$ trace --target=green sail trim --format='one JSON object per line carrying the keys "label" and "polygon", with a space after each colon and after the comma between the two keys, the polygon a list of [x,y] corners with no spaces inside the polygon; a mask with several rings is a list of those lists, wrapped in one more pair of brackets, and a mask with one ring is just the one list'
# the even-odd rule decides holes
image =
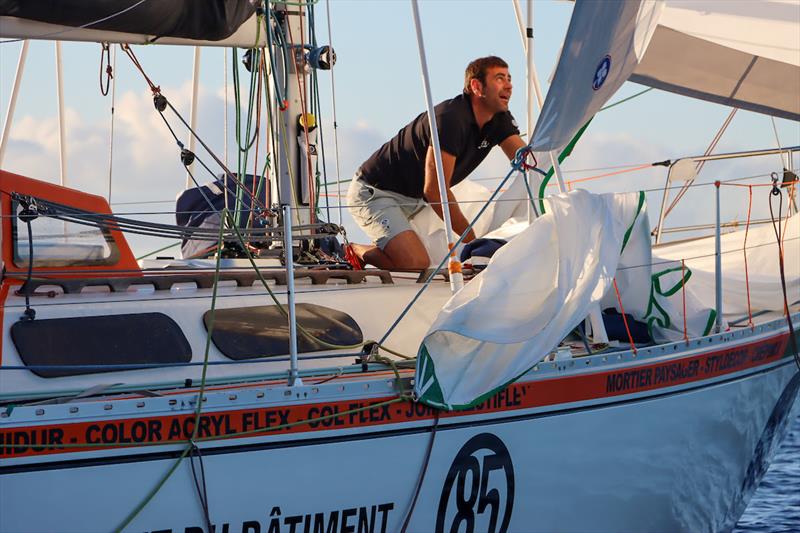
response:
{"label": "green sail trim", "polygon": [[483,403],[496,394],[518,380],[532,369],[534,365],[497,387],[479,396],[470,402],[463,404],[449,404],[445,402],[442,391],[434,370],[434,363],[423,341],[418,355],[419,365],[421,376],[417,377],[421,386],[422,393],[418,396],[418,401],[435,408],[450,411],[455,411],[471,409]]}
{"label": "green sail trim", "polygon": [[[572,151],[586,129],[594,118],[594,116],[580,128],[572,139],[562,151],[557,159],[560,165],[567,157],[571,155]],[[546,186],[554,173],[554,169],[552,166],[547,173],[539,189],[539,201],[541,212],[543,215],[545,211],[543,200]],[[602,107],[598,112],[609,109],[633,99],[646,93],[654,89],[650,87],[628,97],[622,99],[614,103]]]}
{"label": "green sail trim", "polygon": [[628,227],[624,236],[623,241],[620,252],[622,254],[630,238],[632,232],[634,228],[636,221],[641,213],[643,209],[645,202],[645,195],[644,191],[639,191],[639,196],[637,210],[635,214],[633,219]]}
{"label": "green sail trim", "polygon": [[[581,127],[566,146],[561,152],[558,157],[558,164],[562,163],[566,158],[570,156],[577,143],[594,118],[592,118]],[[545,189],[550,180],[554,174],[554,168],[552,165],[539,187],[539,202],[541,215],[545,213],[544,201]]]}

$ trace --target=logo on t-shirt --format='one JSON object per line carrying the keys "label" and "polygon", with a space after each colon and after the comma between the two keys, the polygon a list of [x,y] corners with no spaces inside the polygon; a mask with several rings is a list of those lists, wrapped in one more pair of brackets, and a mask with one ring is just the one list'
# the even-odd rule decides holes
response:
{"label": "logo on t-shirt", "polygon": [[478,149],[484,149],[489,147],[489,143],[487,139],[485,139],[478,145]]}

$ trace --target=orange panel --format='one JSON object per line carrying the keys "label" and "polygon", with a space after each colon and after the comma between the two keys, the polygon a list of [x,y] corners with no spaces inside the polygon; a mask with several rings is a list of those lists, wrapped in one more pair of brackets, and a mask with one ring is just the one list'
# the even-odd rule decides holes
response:
{"label": "orange panel", "polygon": [[[8,273],[26,273],[28,268],[15,266],[13,259],[12,224],[12,204],[11,193],[15,192],[21,194],[33,196],[45,200],[100,214],[112,214],[109,204],[103,197],[94,195],[0,170],[0,206],[3,215],[2,222],[2,259]],[[119,276],[119,275],[132,276],[143,275],[122,232],[115,230],[109,230],[119,252],[119,258],[116,263],[109,265],[58,267],[59,274],[47,274],[48,277],[67,277],[86,276],[95,271],[102,277]],[[33,267],[34,275],[44,276],[48,269]],[[68,274],[72,270],[76,274]],[[120,271],[117,275],[112,271]]]}

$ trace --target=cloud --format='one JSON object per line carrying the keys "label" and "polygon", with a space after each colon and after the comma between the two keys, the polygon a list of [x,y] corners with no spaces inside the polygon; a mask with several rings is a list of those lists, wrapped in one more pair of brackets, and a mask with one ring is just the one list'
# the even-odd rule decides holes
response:
{"label": "cloud", "polygon": [[[163,201],[167,203],[116,206],[117,212],[172,211],[174,198],[184,188],[186,176],[175,141],[153,106],[152,97],[148,91],[128,91],[117,95],[114,140],[112,202]],[[88,121],[77,107],[67,107],[68,186],[104,196],[108,193],[110,117]],[[653,162],[678,155],[671,146],[654,144],[624,132],[598,129],[587,132],[563,167],[568,180],[601,174],[612,170],[578,170]],[[59,162],[58,122],[55,115],[39,119],[29,115],[15,119],[3,169],[50,182],[59,182]],[[396,132],[384,130],[369,119],[360,118],[350,123],[340,122],[338,130],[340,179],[349,180],[360,165]],[[652,219],[657,217],[666,170],[663,166],[574,184],[597,192],[654,189],[647,197]],[[224,89],[211,89],[201,86],[199,94],[199,122],[197,130],[204,141],[224,160]],[[777,156],[708,164],[701,175],[701,182],[767,173],[779,167]],[[711,221],[714,210],[696,207],[713,205],[713,187],[704,186],[690,193],[669,218],[668,225],[704,223]],[[508,160],[499,148],[495,148],[487,159],[473,174],[474,178],[503,177],[509,170]],[[744,220],[747,213],[747,189],[730,190],[724,192],[724,217]],[[187,120],[192,84],[186,82],[180,85],[162,87],[163,92]],[[335,182],[337,175],[333,129],[330,119],[323,124],[327,180]],[[228,97],[228,161],[235,172],[237,164],[234,131],[235,110],[232,95]],[[168,110],[165,115],[181,142],[189,146],[189,133]],[[768,215],[768,202],[758,196],[754,199],[753,218]],[[350,236],[356,240],[366,240],[345,212],[343,217]],[[216,174],[221,171],[206,151],[197,146],[196,153]],[[148,251],[164,244],[136,240],[137,251]],[[200,184],[209,181],[212,177],[196,163],[195,174]],[[161,215],[142,215],[141,218],[170,222],[175,218],[166,212]],[[259,156],[264,156],[265,138],[262,132]],[[726,146],[724,151],[734,151],[746,147]],[[336,196],[330,196],[331,206],[336,204]],[[334,210],[331,218],[338,222],[338,214]],[[540,167],[549,167],[548,162],[542,159]],[[341,186],[344,195],[349,184]],[[252,156],[247,169],[252,168]]]}
{"label": "cloud", "polygon": [[[116,96],[113,154],[112,204],[135,202],[163,201],[157,204],[117,205],[114,210],[123,213],[150,213],[135,217],[171,223],[174,219],[172,202],[185,186],[186,174],[179,158],[180,149],[153,105],[152,95],[145,91],[127,91]],[[95,121],[85,121],[78,108],[68,107],[66,111],[67,139],[67,186],[106,197],[108,193],[110,136],[110,117]],[[3,169],[52,183],[59,183],[59,155],[58,122],[56,115],[38,119],[30,115],[17,117],[12,128]],[[338,128],[341,179],[349,179],[361,163],[389,137],[365,121],[360,121],[357,125]],[[201,86],[199,93],[199,117],[197,133],[224,162],[224,90],[208,90]],[[163,93],[188,122],[191,83],[187,82],[179,86],[162,86]],[[228,107],[229,129],[228,164],[235,173],[237,166],[237,149],[234,134],[235,107],[231,96]],[[332,126],[325,128],[328,181],[336,180],[334,140]],[[190,134],[168,109],[164,114],[181,142],[188,147]],[[137,253],[146,252],[164,245],[163,240],[151,241],[128,235]],[[209,154],[197,142],[196,153],[216,174],[222,173]],[[213,177],[196,162],[194,174],[199,183],[209,182]],[[357,239],[363,235],[352,222],[347,222],[348,229]],[[259,160],[263,162],[265,139],[262,131]],[[251,153],[247,170],[252,171],[253,158]],[[346,183],[341,185],[344,194],[348,187]],[[332,196],[331,205],[337,201]]]}

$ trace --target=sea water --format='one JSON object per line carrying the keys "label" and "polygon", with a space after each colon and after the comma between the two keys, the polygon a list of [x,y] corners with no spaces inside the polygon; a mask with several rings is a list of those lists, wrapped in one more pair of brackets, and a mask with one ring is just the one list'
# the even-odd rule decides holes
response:
{"label": "sea water", "polygon": [[754,531],[765,532],[800,532],[800,413],[793,421],[786,437],[771,464],[769,469],[733,531],[741,533]]}

